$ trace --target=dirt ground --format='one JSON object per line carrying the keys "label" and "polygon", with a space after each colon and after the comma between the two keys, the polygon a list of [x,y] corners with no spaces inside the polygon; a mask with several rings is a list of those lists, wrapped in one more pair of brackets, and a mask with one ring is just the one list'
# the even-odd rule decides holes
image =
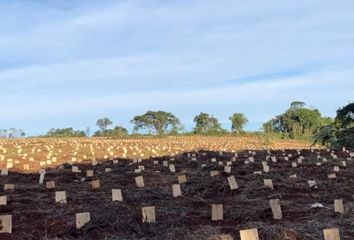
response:
{"label": "dirt ground", "polygon": [[[219,152],[199,151],[194,162],[186,153],[176,156],[174,162],[168,157],[155,158],[132,164],[132,161],[121,160],[116,164],[109,160],[95,166],[87,165],[78,165],[82,173],[73,173],[69,164],[64,165],[64,169],[48,169],[44,181],[55,181],[56,189],[46,189],[45,185],[38,185],[39,174],[27,174],[12,172],[7,176],[0,176],[0,196],[8,196],[8,204],[0,207],[0,215],[12,214],[13,234],[0,234],[0,239],[16,239],[20,240],[33,239],[103,239],[107,240],[128,239],[177,239],[202,239],[219,240],[239,239],[239,229],[258,228],[260,240],[313,240],[323,239],[323,229],[335,227],[339,228],[342,240],[354,239],[353,195],[354,191],[354,164],[349,158],[349,152],[339,151],[334,153],[339,157],[335,159],[325,150],[302,150],[301,155],[305,158],[297,168],[292,168],[291,162],[296,162],[299,156],[296,150],[271,151],[271,156],[276,156],[277,163],[268,158],[269,172],[258,175],[253,171],[262,171],[262,161],[266,160],[267,152],[259,149],[254,156],[255,163],[244,164],[251,155],[249,151],[240,151],[232,166],[231,174],[223,172],[224,167],[215,162],[211,162],[212,157],[224,163],[231,160],[235,153],[225,153],[221,156]],[[156,206],[156,223],[142,223],[141,207]],[[280,198],[283,219],[274,221],[268,200]],[[75,226],[75,214],[89,211],[92,219],[83,229],[77,230]],[[211,221],[211,204],[224,204],[224,221]],[[177,198],[172,197],[172,184],[178,183],[177,176],[185,173],[189,182],[181,184],[182,196]],[[55,204],[55,191],[67,191],[67,204]],[[124,202],[111,202],[111,188],[122,190]],[[334,213],[333,199],[344,199],[344,214]],[[235,175],[239,189],[231,191],[226,177]],[[141,175],[144,177],[145,188],[137,188],[134,177]],[[165,160],[176,165],[176,173],[172,173],[161,163]],[[266,177],[273,180],[274,190],[265,188],[263,181]],[[98,189],[91,189],[89,181],[99,179],[102,186]],[[333,166],[340,166],[340,172],[336,172],[337,179],[328,179],[328,174],[333,173]],[[15,184],[15,191],[4,191],[3,186],[7,183]],[[316,180],[318,189],[309,187],[307,180]],[[145,170],[141,173],[134,173],[138,165],[145,165]],[[94,177],[86,177],[87,168],[95,171]],[[324,208],[312,208],[308,205],[321,202]],[[210,176],[210,170],[220,170],[220,174],[214,177]],[[329,160],[316,159],[319,154]],[[293,174],[297,174],[296,180],[288,177]],[[283,156],[292,154],[288,161]],[[112,172],[105,172],[105,168],[111,168]],[[342,166],[342,161],[346,161],[346,167]],[[158,160],[159,164],[154,164],[153,160]],[[317,166],[316,162],[321,162],[322,166]]]}

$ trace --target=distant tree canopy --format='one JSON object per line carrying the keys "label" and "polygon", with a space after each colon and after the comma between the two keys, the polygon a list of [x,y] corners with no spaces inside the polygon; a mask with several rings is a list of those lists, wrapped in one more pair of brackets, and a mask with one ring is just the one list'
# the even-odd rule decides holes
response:
{"label": "distant tree canopy", "polygon": [[306,106],[305,102],[299,101],[293,101],[290,105],[290,109],[299,109],[304,108],[305,104]]}
{"label": "distant tree canopy", "polygon": [[177,132],[179,127],[180,127],[180,121],[176,116],[171,113],[163,111],[149,111],[144,114],[139,116],[135,116],[131,121],[132,124],[134,124],[134,132],[139,131],[137,130],[143,129],[148,130],[149,133],[153,133],[157,135],[162,135],[168,133],[174,132],[176,133]]}
{"label": "distant tree canopy", "polygon": [[0,138],[15,138],[24,137],[26,135],[24,131],[21,129],[14,128],[10,128],[8,129],[0,129]]}
{"label": "distant tree canopy", "polygon": [[277,116],[268,122],[263,125],[264,129],[268,131],[273,131],[282,134],[283,137],[296,138],[301,138],[310,139],[314,134],[318,132],[319,128],[330,122],[330,118],[323,118],[320,112],[316,109],[309,109],[304,107],[305,103],[299,101],[291,102],[290,108],[286,112],[282,114]]}
{"label": "distant tree canopy", "polygon": [[107,129],[104,131],[99,131],[95,132],[94,137],[118,137],[127,136],[128,134],[128,130],[125,128],[121,126],[117,126],[113,129]]}
{"label": "distant tree canopy", "polygon": [[113,124],[113,122],[108,118],[101,118],[97,120],[96,124],[101,130],[103,133],[107,128],[107,127]]}
{"label": "distant tree canopy", "polygon": [[350,148],[354,148],[354,103],[350,103],[345,106],[337,110],[336,118],[331,122],[320,128],[319,132],[314,135],[313,139],[315,143],[320,143],[329,147],[337,148],[344,147]]}
{"label": "distant tree canopy", "polygon": [[74,130],[73,128],[69,127],[70,128],[65,128],[59,129],[61,128],[55,129],[53,128],[49,130],[49,132],[44,136],[47,137],[84,137],[86,136],[84,131],[78,130]]}
{"label": "distant tree canopy", "polygon": [[243,132],[243,127],[247,124],[248,120],[245,116],[244,114],[240,113],[234,113],[233,115],[229,117],[229,119],[231,122],[231,129],[233,133],[239,134]]}
{"label": "distant tree canopy", "polygon": [[[350,148],[354,148],[354,103],[350,103],[343,107],[338,109],[335,119],[327,117],[322,117],[319,110],[307,108],[305,103],[301,101],[294,101],[286,111],[263,124],[263,130],[265,138],[264,142],[269,143],[272,138],[285,138],[313,140],[315,142],[335,148],[345,147]],[[179,119],[173,113],[162,111],[147,111],[146,113],[134,117],[131,121],[134,126],[133,134],[137,134],[137,131],[142,130],[139,134],[143,135],[148,134],[160,135],[169,134],[176,135],[182,132],[182,127]],[[185,134],[200,134],[211,135],[226,134],[229,132],[222,128],[217,118],[207,113],[202,112],[193,118],[195,125],[192,131],[182,133]],[[129,135],[128,130],[122,126],[117,126],[112,129],[107,128],[114,123],[108,118],[99,118],[95,124],[101,129],[93,134],[94,137],[121,137]],[[44,137],[82,137],[86,136],[85,131],[75,130],[70,127],[68,128],[51,129]],[[239,134],[244,132],[243,128],[247,124],[248,120],[243,113],[235,113],[228,118],[231,122],[231,129],[232,133]],[[14,128],[0,130],[0,138],[13,138],[20,137],[25,135],[24,131]],[[86,129],[87,135],[89,135],[89,128]]]}
{"label": "distant tree canopy", "polygon": [[218,121],[218,119],[206,113],[201,112],[199,115],[195,116],[194,120],[195,124],[194,131],[195,134],[207,134],[224,133],[227,131],[223,129]]}

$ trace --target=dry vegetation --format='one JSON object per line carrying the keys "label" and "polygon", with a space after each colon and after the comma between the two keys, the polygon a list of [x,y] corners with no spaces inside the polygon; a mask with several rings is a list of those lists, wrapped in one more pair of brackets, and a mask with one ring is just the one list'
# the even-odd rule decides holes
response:
{"label": "dry vegetation", "polygon": [[278,140],[272,144],[265,146],[258,137],[254,136],[236,137],[210,137],[194,136],[192,137],[138,138],[115,139],[91,138],[38,138],[18,140],[0,140],[0,168],[8,168],[14,171],[25,172],[37,172],[41,169],[56,166],[65,163],[79,163],[106,160],[116,158],[143,159],[153,157],[173,155],[196,150],[203,150],[231,152],[244,149],[250,149],[255,150],[267,148],[272,149],[308,149],[311,144],[304,142],[300,142],[293,140]]}

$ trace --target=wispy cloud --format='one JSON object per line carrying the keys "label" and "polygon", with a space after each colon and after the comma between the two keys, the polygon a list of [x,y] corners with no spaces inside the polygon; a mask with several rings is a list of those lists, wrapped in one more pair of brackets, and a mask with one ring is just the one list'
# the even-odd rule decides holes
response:
{"label": "wispy cloud", "polygon": [[11,127],[15,125],[27,129],[39,129],[71,124],[78,127],[94,124],[94,120],[102,115],[110,115],[118,123],[128,124],[131,117],[149,109],[164,109],[175,112],[188,125],[192,124],[193,115],[203,110],[212,113],[225,123],[232,111],[243,111],[249,118],[253,129],[259,127],[259,123],[284,110],[293,99],[300,99],[318,108],[326,115],[333,115],[336,108],[352,100],[354,85],[353,75],[354,71],[354,32],[349,31],[354,24],[354,5],[349,1],[323,1],[319,0],[288,2],[278,0],[266,1],[259,0],[248,3],[241,1],[85,1],[44,1],[40,3],[35,1],[10,1],[0,3],[0,80],[1,87],[0,106],[3,116],[0,120],[0,127]]}

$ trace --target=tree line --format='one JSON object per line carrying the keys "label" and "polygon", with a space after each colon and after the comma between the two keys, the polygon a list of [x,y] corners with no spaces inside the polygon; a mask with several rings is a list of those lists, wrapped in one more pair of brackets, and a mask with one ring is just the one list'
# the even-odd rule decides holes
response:
{"label": "tree line", "polygon": [[[326,117],[322,116],[318,109],[307,108],[305,103],[301,101],[293,101],[285,112],[276,116],[264,123],[260,133],[269,141],[273,138],[312,140],[314,143],[318,143],[332,147],[347,147],[354,148],[354,103],[350,103],[343,107],[337,110],[337,114],[335,118]],[[116,126],[112,128],[113,123],[111,119],[107,118],[101,118],[97,120],[96,124],[100,129],[93,134],[93,137],[122,137],[132,135],[157,135],[155,136],[186,134],[213,135],[220,135],[229,134],[238,135],[246,133],[244,128],[248,122],[247,117],[242,113],[234,113],[229,118],[231,125],[231,129],[227,130],[223,128],[216,117],[207,113],[202,112],[194,117],[194,128],[189,132],[184,131],[181,121],[173,113],[162,111],[148,111],[142,115],[134,116],[130,123],[134,125],[131,135],[126,128],[122,126]],[[44,136],[49,137],[82,137],[90,135],[86,132],[69,128],[63,129],[52,129]]]}

